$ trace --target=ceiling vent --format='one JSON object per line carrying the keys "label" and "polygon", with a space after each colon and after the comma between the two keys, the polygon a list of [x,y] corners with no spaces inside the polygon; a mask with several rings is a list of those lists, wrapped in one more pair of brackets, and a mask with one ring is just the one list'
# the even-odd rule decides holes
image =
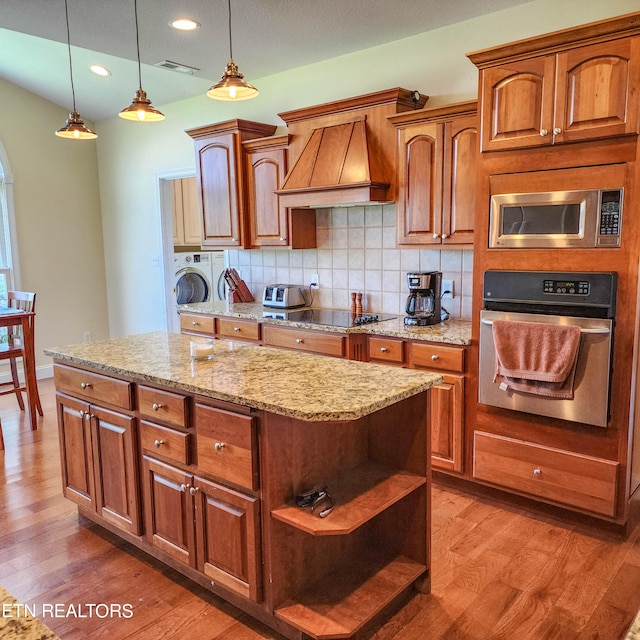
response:
{"label": "ceiling vent", "polygon": [[177,63],[171,61],[166,60],[154,64],[154,66],[166,69],[172,71],[185,74],[192,75],[198,71],[200,71],[200,69]]}

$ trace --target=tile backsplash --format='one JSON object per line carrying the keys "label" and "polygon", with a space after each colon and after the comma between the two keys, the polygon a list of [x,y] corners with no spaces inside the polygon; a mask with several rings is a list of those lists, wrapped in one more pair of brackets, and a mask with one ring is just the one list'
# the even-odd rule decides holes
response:
{"label": "tile backsplash", "polygon": [[314,274],[318,275],[320,289],[314,291],[313,306],[326,308],[349,309],[351,302],[350,291],[363,292],[363,311],[374,313],[403,314],[407,293],[406,273],[410,271],[441,271],[444,279],[453,280],[455,298],[441,301],[453,318],[469,320],[471,316],[473,253],[472,249],[398,249],[395,240],[395,224],[396,208],[394,204],[319,209],[316,213],[317,249],[297,250],[228,250],[229,265],[237,269],[258,301],[266,284],[283,283],[309,285]]}

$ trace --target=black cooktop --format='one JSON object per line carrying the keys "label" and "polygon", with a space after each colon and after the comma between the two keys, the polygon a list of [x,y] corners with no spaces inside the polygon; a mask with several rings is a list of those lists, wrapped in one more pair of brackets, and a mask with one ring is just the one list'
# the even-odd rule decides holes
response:
{"label": "black cooktop", "polygon": [[372,323],[379,322],[396,318],[398,316],[379,314],[364,314],[357,316],[348,311],[319,309],[303,309],[301,310],[289,311],[285,310],[279,311],[264,311],[263,316],[268,318],[279,319],[297,322],[347,328]]}

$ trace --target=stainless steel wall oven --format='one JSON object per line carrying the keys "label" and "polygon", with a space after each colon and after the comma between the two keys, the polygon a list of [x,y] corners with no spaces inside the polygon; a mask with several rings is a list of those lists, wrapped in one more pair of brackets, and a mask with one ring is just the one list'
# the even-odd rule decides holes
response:
{"label": "stainless steel wall oven", "polygon": [[[484,273],[483,300],[480,322],[479,402],[487,405],[606,428],[609,416],[609,401],[617,283],[617,274],[612,272],[548,272],[491,270]],[[545,361],[551,370],[560,351],[568,347],[569,334],[561,332],[554,327],[566,327],[576,338],[575,356],[568,355],[567,368],[572,376],[563,382],[562,392],[551,391],[544,380],[555,371],[545,370]]]}

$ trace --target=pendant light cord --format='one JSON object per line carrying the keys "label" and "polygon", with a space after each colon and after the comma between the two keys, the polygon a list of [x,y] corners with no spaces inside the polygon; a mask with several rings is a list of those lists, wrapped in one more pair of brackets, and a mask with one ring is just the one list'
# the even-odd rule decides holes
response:
{"label": "pendant light cord", "polygon": [[67,35],[68,51],[70,72],[71,86],[72,92],[73,112],[76,112],[76,107],[75,92],[73,76],[72,59],[71,53],[70,38],[69,18],[68,9],[68,0],[65,0],[65,7],[66,23]]}
{"label": "pendant light cord", "polygon": [[231,14],[231,0],[228,0],[228,23],[229,37],[230,59],[233,60],[232,47],[232,37]]}
{"label": "pendant light cord", "polygon": [[136,29],[136,38],[137,56],[138,66],[139,84],[139,88],[142,89],[141,74],[140,50],[139,41],[139,30],[138,19],[137,4],[137,0],[134,0],[135,25]]}

